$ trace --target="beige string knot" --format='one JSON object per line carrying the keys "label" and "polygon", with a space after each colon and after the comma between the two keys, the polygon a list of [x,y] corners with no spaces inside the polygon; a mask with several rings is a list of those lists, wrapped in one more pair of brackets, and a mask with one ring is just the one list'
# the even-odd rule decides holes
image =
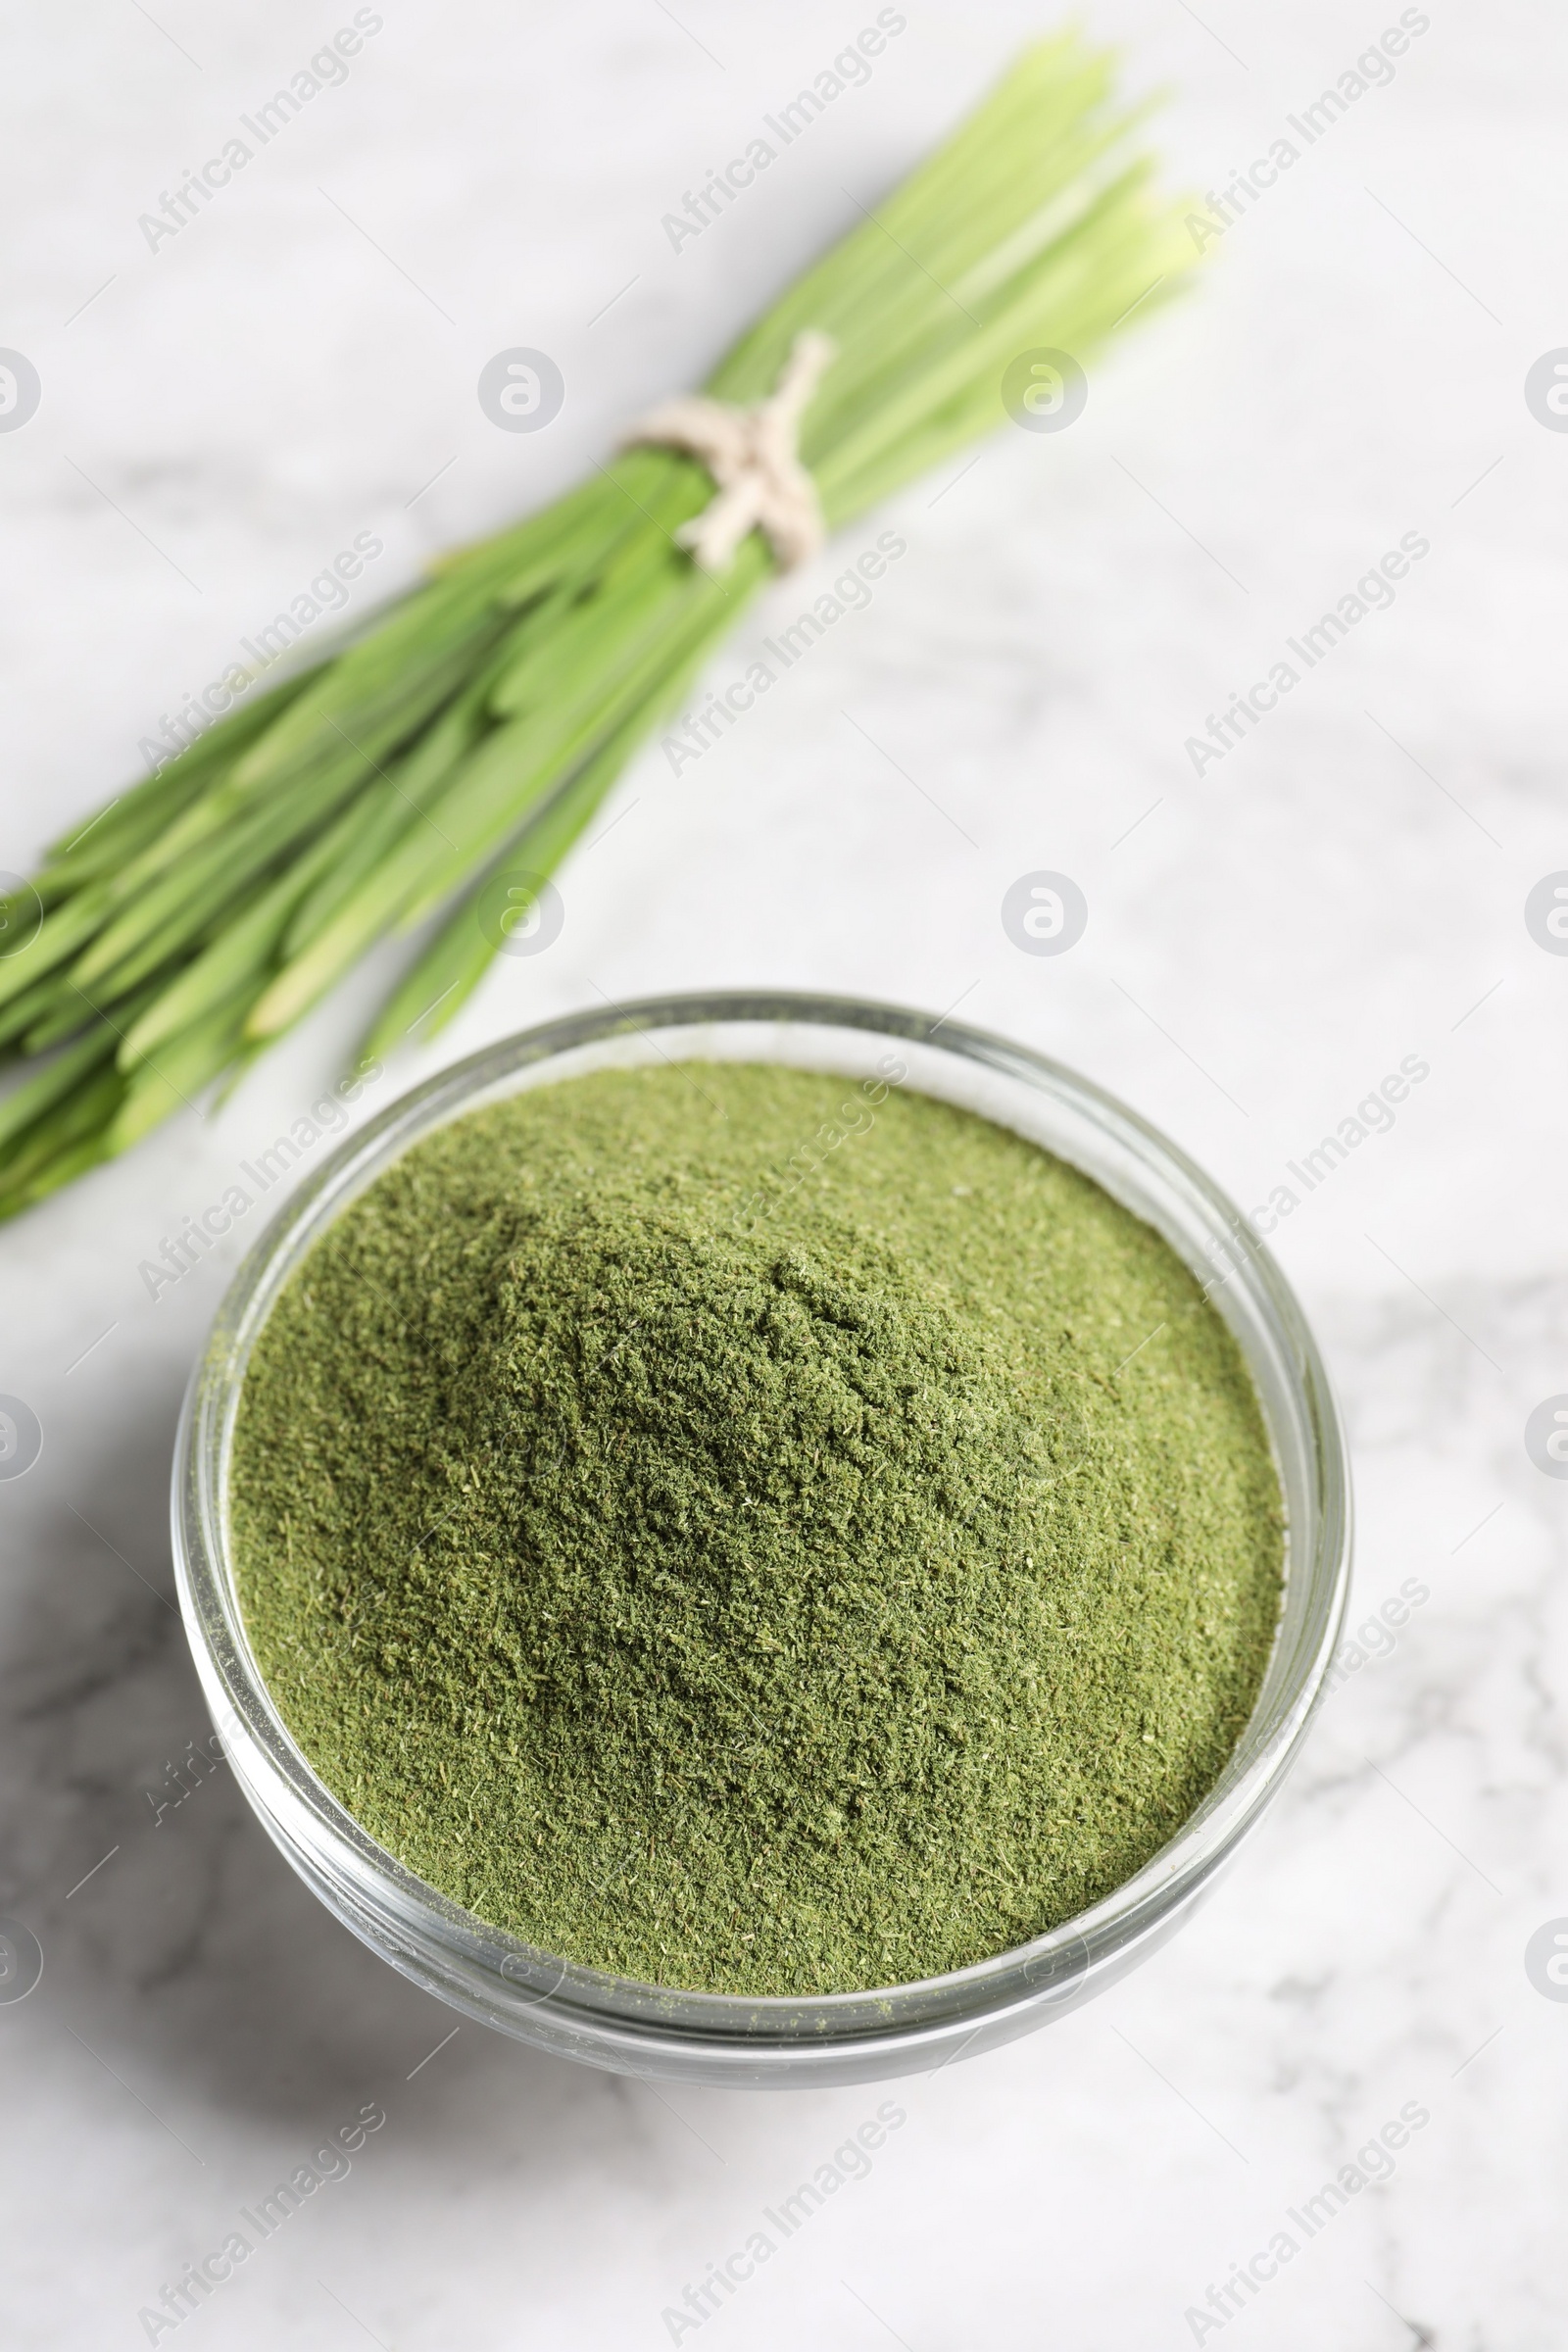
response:
{"label": "beige string knot", "polygon": [[811,557],[823,542],[825,527],[814,484],[798,456],[799,421],[837,347],[825,335],[809,330],[798,335],[772,393],[754,406],[737,406],[701,396],[680,396],[662,404],[642,418],[626,436],[626,445],[656,445],[681,450],[700,460],[717,483],[717,493],[703,513],[677,529],[676,539],[710,574],[727,570],[741,542],[755,526],[763,529],[780,568],[787,570]]}

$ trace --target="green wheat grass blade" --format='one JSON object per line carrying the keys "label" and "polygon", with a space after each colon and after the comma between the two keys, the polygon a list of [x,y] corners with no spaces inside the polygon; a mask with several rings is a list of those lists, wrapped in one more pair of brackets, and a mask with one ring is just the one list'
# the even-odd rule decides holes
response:
{"label": "green wheat grass blade", "polygon": [[[541,876],[557,871],[660,716],[686,693],[714,648],[775,567],[764,540],[754,532],[721,581],[697,572],[675,536],[713,495],[708,472],[689,456],[640,445],[614,454],[564,497],[434,564],[426,581],[280,683],[254,694],[185,749],[53,844],[31,885],[0,904],[0,935],[26,943],[0,959],[0,1057],[50,1055],[0,1100],[0,1215],[11,1214],[136,1141],[172,1111],[228,1086],[383,937],[434,923],[369,1030],[368,1053],[435,1035],[478,984],[499,945],[483,895],[508,862]],[[710,396],[743,403],[765,396],[802,331],[826,332],[837,354],[804,417],[800,449],[835,528],[1003,422],[1002,377],[1012,359],[1038,345],[1069,350],[1081,362],[1127,322],[1143,322],[1190,278],[1195,257],[1134,138],[1142,114],[1116,104],[1113,62],[1068,33],[1035,44],[950,138],[885,196],[857,205],[847,233],[736,340],[708,379]]]}

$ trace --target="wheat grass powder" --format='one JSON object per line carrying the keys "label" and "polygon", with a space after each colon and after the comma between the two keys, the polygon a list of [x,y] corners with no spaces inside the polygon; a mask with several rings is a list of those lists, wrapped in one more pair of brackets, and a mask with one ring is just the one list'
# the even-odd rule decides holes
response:
{"label": "wheat grass powder", "polygon": [[237,1590],[258,1665],[288,1727],[325,1786],[383,1846],[448,1896],[561,1958],[675,1988],[796,1996],[885,1986],[978,1963],[1074,1915],[1147,1863],[1213,1786],[1254,1704],[1279,1612],[1283,1547],[1281,1495],[1257,1400],[1230,1331],[1165,1242],[1086,1176],[998,1125],[899,1087],[891,1058],[880,1081],[855,1082],[772,1065],[702,1062],[609,1070],[534,1088],[452,1122],[407,1152],[341,1214],[283,1289],[253,1349],[237,1414],[228,1495]]}

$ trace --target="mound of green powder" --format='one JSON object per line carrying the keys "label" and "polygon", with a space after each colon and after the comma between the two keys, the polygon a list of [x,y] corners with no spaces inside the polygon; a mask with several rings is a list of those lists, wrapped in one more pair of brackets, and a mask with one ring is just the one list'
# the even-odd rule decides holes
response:
{"label": "mound of green powder", "polygon": [[1150,1860],[1213,1784],[1251,1710],[1275,1629],[1283,1558],[1280,1495],[1257,1404],[1234,1339],[1165,1243],[1089,1180],[1007,1131],[927,1098],[768,1065],[696,1063],[601,1073],[535,1089],[459,1120],[412,1150],[352,1205],[289,1282],[254,1348],[236,1423],[229,1502],[240,1600],[259,1666],[288,1726],[325,1785],[387,1849],[471,1911],[568,1960],[676,1988],[798,1994],[871,1988],[978,1963],[1081,1910]]}

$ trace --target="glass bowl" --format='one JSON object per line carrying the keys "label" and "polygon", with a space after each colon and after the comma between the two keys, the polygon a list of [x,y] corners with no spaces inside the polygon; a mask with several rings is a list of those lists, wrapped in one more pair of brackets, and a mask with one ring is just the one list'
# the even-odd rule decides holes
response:
{"label": "glass bowl", "polygon": [[[856,2082],[919,2071],[997,2046],[1082,2004],[1161,1944],[1214,1880],[1277,1791],[1306,1731],[1341,1626],[1349,1576],[1350,1499],[1344,1436],[1320,1356],[1290,1288],[1245,1219],[1178,1148],[1098,1087],[1046,1057],[984,1032],[893,1006],[794,994],[733,992],[629,1003],[558,1020],[489,1048],[422,1084],[348,1138],[291,1197],[234,1276],[184,1400],[173,1471],[172,1523],[180,1603],[204,1689],[234,1772],[263,1824],[294,1869],[347,1927],[411,1979],[471,2018],[558,2054],[611,2070],[674,2081],[752,2085]],[[234,1590],[225,1496],[231,1439],[249,1351],[278,1294],[308,1250],[348,1203],[421,1136],[489,1101],[600,1067],[693,1058],[760,1059],[866,1079],[892,1045],[909,1086],[1011,1128],[1083,1170],[1160,1233],[1204,1285],[1241,1345],[1261,1400],[1283,1490],[1288,1530],[1282,1615],[1257,1705],[1218,1783],[1177,1835],[1136,1875],[1082,1914],[1024,1945],[962,1971],[876,1990],[801,1999],[673,1991],[564,1963],[475,1917],[424,1883],[373,1840],[318,1779],[273,1707],[249,1647]]]}

